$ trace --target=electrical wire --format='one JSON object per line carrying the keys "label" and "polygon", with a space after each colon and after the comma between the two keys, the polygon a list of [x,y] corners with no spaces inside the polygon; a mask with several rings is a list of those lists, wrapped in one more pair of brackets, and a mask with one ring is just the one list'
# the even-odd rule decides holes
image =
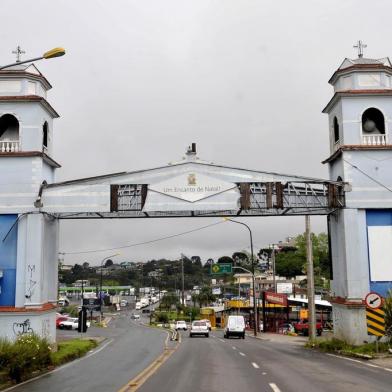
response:
{"label": "electrical wire", "polygon": [[110,248],[90,250],[85,251],[71,252],[59,252],[59,254],[64,255],[75,255],[80,254],[97,253],[107,251],[112,251],[144,245],[153,243],[173,238],[185,235],[215,226],[226,222],[221,221],[211,224],[207,225],[194,229],[179,233],[159,238],[155,239],[132,244],[126,245]]}
{"label": "electrical wire", "polygon": [[370,175],[368,174],[357,166],[353,164],[345,159],[342,160],[352,167],[357,170],[370,179],[376,183],[390,192],[392,192],[392,189],[382,183]]}

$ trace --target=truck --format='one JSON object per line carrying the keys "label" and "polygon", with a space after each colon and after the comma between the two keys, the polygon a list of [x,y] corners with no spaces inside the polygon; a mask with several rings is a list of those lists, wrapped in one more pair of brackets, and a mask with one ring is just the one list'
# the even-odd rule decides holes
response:
{"label": "truck", "polygon": [[[293,323],[293,326],[296,333],[303,333],[303,335],[308,336],[309,334],[309,324],[307,319],[303,319],[296,323]],[[322,334],[323,329],[322,324],[321,322],[316,322],[316,332],[318,336],[321,336]]]}

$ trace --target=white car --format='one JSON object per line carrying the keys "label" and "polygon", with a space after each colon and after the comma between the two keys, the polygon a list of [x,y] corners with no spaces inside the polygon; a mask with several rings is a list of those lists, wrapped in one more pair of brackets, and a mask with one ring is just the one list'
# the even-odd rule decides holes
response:
{"label": "white car", "polygon": [[190,335],[188,336],[192,337],[196,335],[203,335],[208,338],[209,336],[209,330],[206,322],[198,320],[199,321],[193,321],[191,326]]}
{"label": "white car", "polygon": [[175,325],[175,330],[184,330],[186,331],[188,329],[185,321],[177,321]]}
{"label": "white car", "polygon": [[203,321],[206,322],[207,326],[210,332],[212,328],[211,329],[211,324],[210,320],[206,319],[204,319],[199,321]]}
{"label": "white car", "polygon": [[[74,329],[78,329],[78,318],[70,318],[67,320],[65,320],[59,323],[59,328],[62,329],[67,329],[71,330]],[[86,323],[88,328],[90,327],[90,323],[88,320]]]}

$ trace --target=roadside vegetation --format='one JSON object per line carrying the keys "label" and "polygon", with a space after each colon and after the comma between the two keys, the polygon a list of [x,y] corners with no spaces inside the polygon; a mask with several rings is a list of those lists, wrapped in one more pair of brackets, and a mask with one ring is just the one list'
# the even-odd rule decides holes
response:
{"label": "roadside vegetation", "polygon": [[59,343],[57,352],[52,352],[52,348],[46,339],[43,339],[34,334],[27,334],[21,336],[14,342],[4,339],[0,339],[0,388],[7,386],[13,383],[18,383],[35,376],[61,364],[80,357],[93,348],[98,344],[93,340],[84,340],[76,339]]}
{"label": "roadside vegetation", "polygon": [[389,354],[390,344],[389,342],[379,342],[378,345],[374,342],[361,345],[357,346],[352,345],[342,340],[334,338],[328,340],[316,340],[305,345],[309,348],[315,348],[321,351],[326,352],[346,355],[351,356],[359,356],[364,357],[368,356],[370,360],[370,358],[375,356],[380,353]]}

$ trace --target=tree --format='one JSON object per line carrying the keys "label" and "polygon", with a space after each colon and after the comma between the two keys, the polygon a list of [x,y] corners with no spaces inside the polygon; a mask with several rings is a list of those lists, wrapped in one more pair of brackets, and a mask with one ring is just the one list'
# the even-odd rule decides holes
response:
{"label": "tree", "polygon": [[276,255],[275,263],[276,267],[276,271],[277,275],[284,276],[288,278],[295,277],[297,275],[301,275],[303,272],[304,263],[306,263],[306,259],[304,260],[303,256],[295,252],[281,252]]}
{"label": "tree", "polygon": [[114,264],[112,260],[110,259],[106,260],[106,261],[104,265],[105,269],[106,268],[113,265]]}
{"label": "tree", "polygon": [[385,313],[385,330],[390,342],[392,342],[392,289],[388,290],[387,297],[385,298],[384,307],[383,309]]}
{"label": "tree", "polygon": [[88,262],[84,262],[82,265],[83,269],[88,269],[89,267],[89,263]]}
{"label": "tree", "polygon": [[221,264],[219,263],[233,263],[233,259],[231,257],[227,256],[223,256],[219,258],[217,262],[217,263]]}

